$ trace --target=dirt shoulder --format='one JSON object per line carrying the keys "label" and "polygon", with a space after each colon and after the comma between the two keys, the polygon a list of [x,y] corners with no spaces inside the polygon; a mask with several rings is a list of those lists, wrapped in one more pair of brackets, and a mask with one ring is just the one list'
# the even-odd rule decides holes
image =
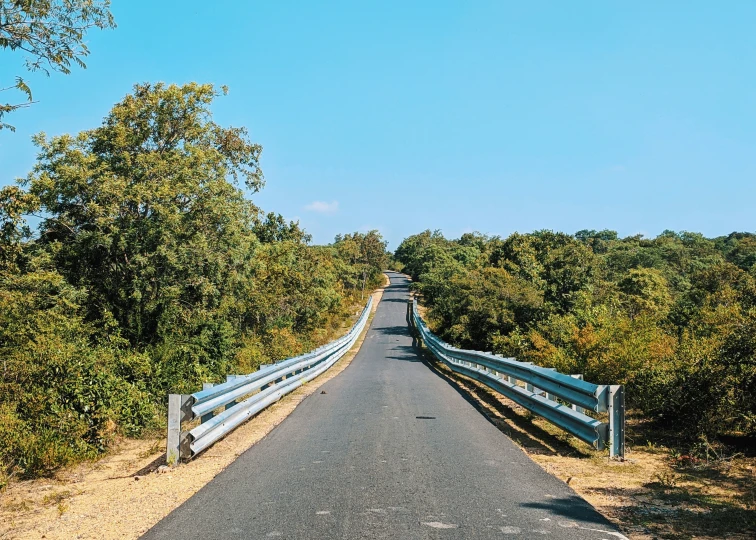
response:
{"label": "dirt shoulder", "polygon": [[642,424],[636,419],[628,418],[628,442],[625,462],[609,461],[607,452],[599,452],[541,419],[515,403],[478,382],[456,374],[438,362],[426,351],[429,366],[473,401],[492,423],[517,443],[529,457],[548,472],[564,481],[633,540],[670,539],[751,539],[756,537],[756,458],[741,456],[726,458],[713,455],[708,462],[677,455],[670,449],[645,443]]}
{"label": "dirt shoulder", "polygon": [[[136,539],[199,490],[238,457],[278,425],[307,397],[346,368],[359,350],[366,333],[366,329],[351,350],[323,375],[295,390],[217,443],[196,460],[167,471],[159,466],[164,463],[165,442],[163,438],[120,441],[107,456],[93,463],[82,464],[59,473],[56,478],[19,482],[10,485],[0,496],[0,539],[33,538],[61,539]],[[373,295],[373,314],[377,308],[384,289],[379,289]]]}

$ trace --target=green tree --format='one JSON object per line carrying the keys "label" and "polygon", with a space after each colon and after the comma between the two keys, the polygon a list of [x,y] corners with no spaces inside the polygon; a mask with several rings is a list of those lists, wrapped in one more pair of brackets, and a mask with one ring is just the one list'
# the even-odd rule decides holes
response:
{"label": "green tree", "polygon": [[[0,48],[13,52],[25,53],[25,68],[30,71],[41,71],[48,74],[53,71],[69,74],[73,63],[85,69],[83,59],[90,53],[84,41],[87,31],[94,27],[103,29],[116,27],[110,9],[110,0],[0,0]],[[15,129],[10,125],[4,122],[3,118],[6,114],[22,107],[28,106],[33,100],[31,89],[21,77],[17,77],[13,85],[0,85],[0,91],[17,90],[25,95],[26,103],[0,103],[0,128]]]}
{"label": "green tree", "polygon": [[345,276],[345,282],[352,288],[361,288],[361,298],[364,298],[365,287],[369,281],[371,285],[377,285],[382,271],[388,263],[388,255],[386,251],[386,242],[377,230],[372,230],[365,234],[356,232],[351,234],[337,235],[334,242],[337,256],[344,260],[357,275]]}
{"label": "green tree", "polygon": [[642,313],[646,313],[655,316],[665,316],[672,299],[668,287],[667,281],[660,270],[649,268],[629,269],[626,276],[619,283],[619,289],[626,295],[625,300],[630,316],[634,317]]}
{"label": "green tree", "polygon": [[50,473],[61,466],[103,451],[117,433],[134,436],[154,421],[156,408],[145,383],[153,375],[149,360],[145,355],[128,351],[116,336],[104,337],[82,319],[80,305],[86,298],[85,291],[71,286],[52,266],[45,253],[29,257],[25,271],[0,272],[0,437],[4,441],[0,448],[0,487],[5,475],[33,476]]}
{"label": "green tree", "polygon": [[739,238],[735,239],[732,243],[732,249],[728,250],[727,255],[727,259],[735,264],[745,270],[756,268],[756,235],[752,235],[738,234]]}
{"label": "green tree", "polygon": [[418,281],[420,274],[424,271],[426,263],[433,261],[426,256],[425,249],[434,244],[445,245],[447,242],[439,230],[433,231],[427,230],[423,232],[404,239],[395,251],[395,256],[405,267],[405,271],[411,276],[414,281]]}
{"label": "green tree", "polygon": [[43,134],[34,137],[40,149],[37,166],[25,181],[30,193],[39,199],[45,217],[40,228],[40,243],[53,253],[56,264],[72,285],[88,289],[87,317],[91,322],[115,318],[124,336],[136,347],[159,342],[166,336],[200,337],[208,332],[224,342],[229,331],[220,319],[225,298],[249,277],[256,239],[252,231],[257,211],[233,182],[242,179],[253,192],[264,184],[259,164],[261,147],[249,141],[243,128],[224,128],[213,122],[208,106],[218,94],[211,85],[183,85],[143,84],[113,108],[101,127],[78,134],[48,138]]}
{"label": "green tree", "polygon": [[268,212],[264,217],[260,216],[256,219],[253,230],[258,240],[264,243],[271,243],[291,240],[289,241],[308,243],[311,241],[311,235],[308,234],[300,227],[298,222],[288,222],[279,214],[272,212]]}

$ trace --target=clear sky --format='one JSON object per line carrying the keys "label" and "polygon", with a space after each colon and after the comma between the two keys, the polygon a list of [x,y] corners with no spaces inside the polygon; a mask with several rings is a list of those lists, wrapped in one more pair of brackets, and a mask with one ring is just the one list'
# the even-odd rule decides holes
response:
{"label": "clear sky", "polygon": [[213,109],[218,123],[248,127],[253,140],[263,145],[262,164],[268,186],[252,199],[261,207],[300,221],[318,243],[328,243],[336,233],[378,228],[394,249],[406,235],[438,227],[450,238],[472,230],[501,235],[547,228],[571,233],[581,229],[616,229],[622,236],[638,233],[654,236],[665,229],[696,231],[711,236],[756,229],[756,1],[474,1],[346,1],[113,0],[117,30],[90,32],[88,69],[47,77],[24,74],[21,56],[2,51],[0,83],[20,74],[28,78],[39,104],[7,117],[18,131],[0,131],[0,185],[26,174],[35,160],[32,133],[62,134],[95,127],[136,82],[209,82],[229,85],[230,95],[218,99]]}

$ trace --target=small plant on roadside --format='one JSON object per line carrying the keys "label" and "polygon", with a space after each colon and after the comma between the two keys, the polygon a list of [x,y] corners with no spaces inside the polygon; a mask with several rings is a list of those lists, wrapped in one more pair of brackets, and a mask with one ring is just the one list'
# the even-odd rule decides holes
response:
{"label": "small plant on roadside", "polygon": [[706,436],[702,434],[699,437],[698,441],[692,445],[690,452],[692,459],[699,461],[704,460],[708,463],[712,461],[721,461],[724,457],[725,453],[722,445],[715,442],[710,442]]}
{"label": "small plant on roadside", "polygon": [[43,498],[42,503],[46,505],[55,504],[59,504],[71,496],[71,492],[66,490],[67,491],[63,491],[52,493],[47,495]]}
{"label": "small plant on roadside", "polygon": [[654,484],[664,489],[669,489],[676,488],[678,484],[679,478],[677,475],[670,471],[662,471],[657,473],[653,477],[653,482],[649,485],[653,486]]}

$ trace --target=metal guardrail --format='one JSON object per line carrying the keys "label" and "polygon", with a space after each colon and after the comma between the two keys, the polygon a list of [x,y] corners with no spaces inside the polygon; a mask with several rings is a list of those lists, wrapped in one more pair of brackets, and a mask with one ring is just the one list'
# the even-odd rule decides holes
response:
{"label": "metal guardrail", "polygon": [[[168,428],[166,460],[168,464],[173,466],[184,460],[191,459],[262,410],[303,384],[313,379],[328,369],[352,347],[365,327],[372,305],[371,296],[359,318],[347,334],[332,342],[305,354],[262,367],[259,371],[246,375],[229,375],[226,382],[220,384],[204,383],[202,391],[191,394],[169,394],[168,415]],[[182,423],[198,419],[201,423],[189,431],[181,431]]]}
{"label": "metal guardrail", "polygon": [[[620,385],[597,385],[582,380],[582,375],[565,375],[554,370],[484,352],[459,349],[447,344],[431,332],[418,313],[416,299],[411,299],[408,305],[408,319],[422,341],[432,353],[454,371],[479,381],[564,430],[598,449],[609,447],[610,457],[624,458],[625,448],[625,424],[624,387]],[[603,423],[584,412],[608,412],[609,422]]]}

